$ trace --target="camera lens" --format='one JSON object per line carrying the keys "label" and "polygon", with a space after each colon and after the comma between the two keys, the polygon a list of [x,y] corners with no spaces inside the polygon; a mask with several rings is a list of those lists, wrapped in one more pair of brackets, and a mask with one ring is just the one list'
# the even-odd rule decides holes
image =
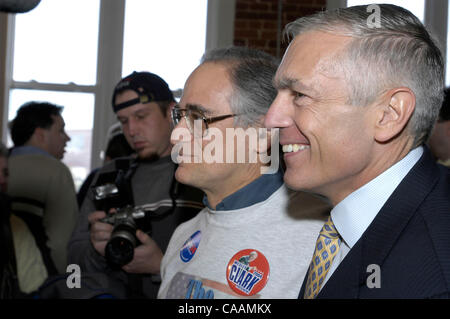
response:
{"label": "camera lens", "polygon": [[109,241],[106,246],[105,251],[105,256],[108,261],[118,266],[122,266],[127,264],[133,259],[134,253],[134,249],[136,246],[138,241],[135,235],[135,229],[127,225],[121,225],[117,226],[114,230]]}

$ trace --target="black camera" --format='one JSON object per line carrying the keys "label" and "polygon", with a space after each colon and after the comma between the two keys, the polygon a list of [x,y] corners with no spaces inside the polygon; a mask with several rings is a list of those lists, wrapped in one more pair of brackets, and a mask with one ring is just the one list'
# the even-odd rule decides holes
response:
{"label": "black camera", "polygon": [[130,262],[133,258],[134,250],[140,243],[136,235],[137,228],[144,231],[149,235],[151,231],[150,222],[149,220],[151,212],[145,210],[139,207],[126,206],[100,220],[103,222],[108,223],[114,226],[113,231],[105,249],[105,256],[108,261],[115,265],[122,266]]}
{"label": "black camera", "polygon": [[[108,262],[114,266],[122,266],[127,264],[133,259],[135,247],[141,244],[136,236],[137,228],[151,236],[151,224],[150,219],[152,215],[152,211],[143,209],[142,207],[135,207],[132,192],[130,180],[135,168],[127,162],[116,161],[116,170],[112,172],[106,172],[99,175],[93,188],[94,202],[97,210],[102,210],[107,212],[107,216],[100,221],[113,225],[113,231],[105,249],[105,257]],[[110,209],[115,209],[115,212],[110,213]]]}

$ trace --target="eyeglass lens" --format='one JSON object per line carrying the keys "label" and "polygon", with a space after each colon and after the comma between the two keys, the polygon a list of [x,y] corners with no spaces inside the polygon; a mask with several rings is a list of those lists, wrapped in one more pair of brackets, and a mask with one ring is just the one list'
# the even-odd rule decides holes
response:
{"label": "eyeglass lens", "polygon": [[[199,112],[191,110],[183,109],[182,109],[175,107],[172,112],[172,119],[175,127],[181,120],[184,117],[186,121],[186,124],[191,133],[194,134],[195,131],[197,131],[204,133],[207,128],[208,128],[205,119],[204,121],[204,116]],[[197,122],[200,126],[195,130],[196,126],[195,126]]]}

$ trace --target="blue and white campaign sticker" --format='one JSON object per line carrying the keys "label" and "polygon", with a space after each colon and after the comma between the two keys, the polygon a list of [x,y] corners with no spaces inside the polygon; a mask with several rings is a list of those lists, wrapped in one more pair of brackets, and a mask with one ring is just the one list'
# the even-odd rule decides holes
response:
{"label": "blue and white campaign sticker", "polygon": [[200,243],[201,237],[201,232],[200,230],[196,231],[193,235],[189,237],[183,245],[180,251],[180,257],[183,262],[188,262],[194,257],[195,253],[197,250]]}

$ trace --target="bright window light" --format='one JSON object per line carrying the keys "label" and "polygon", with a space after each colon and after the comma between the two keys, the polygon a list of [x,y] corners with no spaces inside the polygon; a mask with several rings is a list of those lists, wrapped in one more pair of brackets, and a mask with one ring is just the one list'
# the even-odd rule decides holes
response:
{"label": "bright window light", "polygon": [[183,88],[188,76],[199,63],[205,49],[207,10],[207,0],[175,0],[153,1],[127,0],[125,14],[124,50],[122,75],[126,76],[134,71],[148,71],[159,75],[167,82],[172,90]]}
{"label": "bright window light", "polygon": [[[96,85],[97,56],[100,0],[44,0],[36,8],[25,14],[16,14],[15,21],[13,81],[28,82],[34,81],[52,84],[65,84],[74,83],[80,85]],[[10,102],[8,110],[8,120],[14,119],[18,108],[27,101],[45,101],[64,106],[63,117],[66,124],[66,130],[71,139],[67,146],[63,161],[71,170],[76,186],[79,187],[84,179],[90,171],[91,150],[94,109],[94,93],[85,93],[41,90],[33,89],[33,82],[29,89],[10,89]],[[8,145],[12,146],[11,138],[8,138]]]}
{"label": "bright window light", "polygon": [[29,81],[34,80],[39,82],[56,83],[66,83],[73,82],[77,84],[88,85],[95,84],[96,80],[98,30],[99,18],[99,0],[44,0],[35,9],[25,14],[16,14],[15,31],[13,80],[18,81]]}

